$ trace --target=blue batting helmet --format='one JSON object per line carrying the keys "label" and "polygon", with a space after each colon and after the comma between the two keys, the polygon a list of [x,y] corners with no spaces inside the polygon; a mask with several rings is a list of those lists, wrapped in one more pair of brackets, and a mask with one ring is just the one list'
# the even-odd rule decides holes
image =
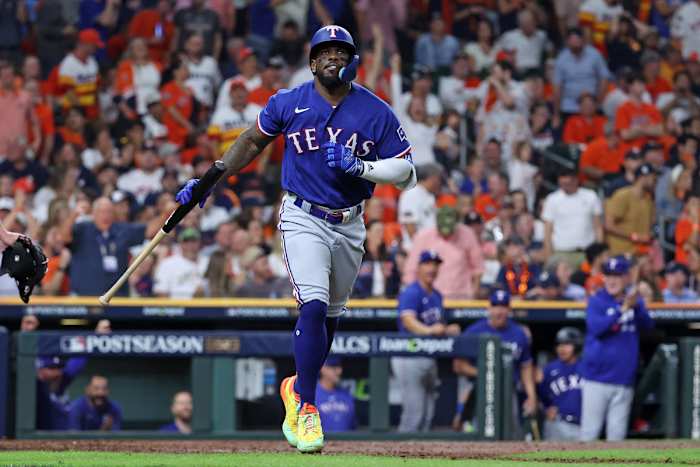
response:
{"label": "blue batting helmet", "polygon": [[311,46],[309,59],[311,59],[316,56],[317,51],[322,45],[326,45],[329,43],[334,43],[347,49],[351,58],[356,54],[356,47],[350,33],[343,27],[335,25],[329,25],[322,27],[316,31],[311,40],[310,45]]}

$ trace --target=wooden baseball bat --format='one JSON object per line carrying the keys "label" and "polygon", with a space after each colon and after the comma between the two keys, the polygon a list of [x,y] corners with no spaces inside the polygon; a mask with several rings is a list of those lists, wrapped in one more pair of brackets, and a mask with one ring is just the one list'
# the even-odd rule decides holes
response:
{"label": "wooden baseball bat", "polygon": [[214,186],[227,170],[222,160],[217,160],[202,177],[192,192],[192,198],[187,204],[181,205],[171,214],[157,234],[151,240],[145,248],[133,261],[127,269],[107,292],[99,298],[99,303],[107,306],[112,298],[128,279],[131,275],[156,247],[176,226],[205,196]]}

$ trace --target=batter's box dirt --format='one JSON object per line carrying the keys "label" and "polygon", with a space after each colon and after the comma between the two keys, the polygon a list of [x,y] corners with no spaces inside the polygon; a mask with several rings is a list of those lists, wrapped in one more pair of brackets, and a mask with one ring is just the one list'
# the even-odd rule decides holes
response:
{"label": "batter's box dirt", "polygon": [[[556,452],[576,450],[629,449],[653,449],[658,450],[684,448],[698,448],[699,443],[690,441],[629,441],[621,443],[564,443],[488,442],[390,441],[328,441],[323,451],[323,455],[352,454],[426,458],[443,457],[457,459],[492,459],[497,458],[516,459],[526,465],[527,460],[519,459],[516,455],[537,452]],[[219,453],[294,452],[284,441],[270,441],[174,440],[170,441],[156,440],[1,440],[0,450],[81,451],[137,452],[156,453]],[[592,458],[586,462],[630,464],[650,463],[642,459],[624,459],[616,460]],[[562,463],[569,462],[566,458],[547,457],[536,461]],[[700,465],[699,461],[683,462],[683,465]]]}

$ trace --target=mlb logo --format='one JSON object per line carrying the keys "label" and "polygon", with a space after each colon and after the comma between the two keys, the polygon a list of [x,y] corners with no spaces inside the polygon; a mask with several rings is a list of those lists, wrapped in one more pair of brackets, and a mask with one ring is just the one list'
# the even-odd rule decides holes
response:
{"label": "mlb logo", "polygon": [[400,125],[399,128],[395,131],[397,131],[397,134],[401,142],[402,141],[406,141],[407,138],[404,130]]}
{"label": "mlb logo", "polygon": [[62,352],[69,353],[78,353],[85,352],[86,348],[86,340],[84,336],[65,336],[61,338],[61,348]]}

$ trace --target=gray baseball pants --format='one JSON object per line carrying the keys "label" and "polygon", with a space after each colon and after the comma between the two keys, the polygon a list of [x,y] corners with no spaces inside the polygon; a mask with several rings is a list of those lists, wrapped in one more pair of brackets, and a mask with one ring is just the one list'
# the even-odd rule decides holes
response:
{"label": "gray baseball pants", "polygon": [[580,438],[580,426],[576,424],[571,423],[558,419],[556,420],[546,420],[544,424],[544,439],[548,441],[578,441]]}
{"label": "gray baseball pants", "polygon": [[430,358],[422,357],[392,357],[391,362],[392,371],[399,385],[402,399],[402,409],[398,431],[402,433],[406,432],[429,431],[434,416],[438,382],[438,370],[436,361]]}
{"label": "gray baseball pants", "polygon": [[594,441],[598,439],[604,423],[606,427],[606,440],[611,441],[617,441],[624,440],[626,436],[633,397],[633,391],[632,387],[620,385],[601,383],[588,380],[582,380],[582,412],[580,441]]}

